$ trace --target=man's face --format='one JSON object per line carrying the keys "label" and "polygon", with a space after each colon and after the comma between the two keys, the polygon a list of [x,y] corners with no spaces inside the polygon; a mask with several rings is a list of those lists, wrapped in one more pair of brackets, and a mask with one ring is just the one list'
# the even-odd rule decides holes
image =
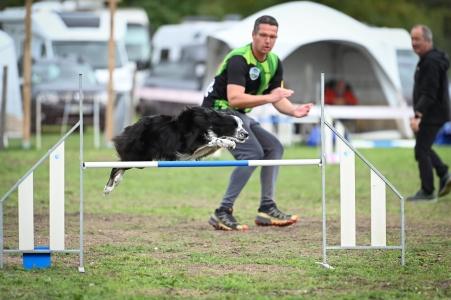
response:
{"label": "man's face", "polygon": [[253,50],[260,54],[266,54],[270,52],[274,46],[277,36],[278,27],[273,25],[265,24],[260,24],[258,27],[258,31],[252,35],[253,41]]}
{"label": "man's face", "polygon": [[414,27],[411,31],[411,37],[412,47],[414,51],[417,55],[422,56],[428,52],[432,47],[432,45],[431,41],[428,41],[424,39],[423,31],[421,27]]}

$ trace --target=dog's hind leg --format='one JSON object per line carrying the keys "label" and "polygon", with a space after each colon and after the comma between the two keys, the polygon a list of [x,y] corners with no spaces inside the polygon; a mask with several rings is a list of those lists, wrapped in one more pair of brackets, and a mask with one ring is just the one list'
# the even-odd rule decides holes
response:
{"label": "dog's hind leg", "polygon": [[120,182],[124,173],[127,169],[117,168],[113,168],[111,171],[109,179],[105,187],[104,188],[104,195],[108,195]]}

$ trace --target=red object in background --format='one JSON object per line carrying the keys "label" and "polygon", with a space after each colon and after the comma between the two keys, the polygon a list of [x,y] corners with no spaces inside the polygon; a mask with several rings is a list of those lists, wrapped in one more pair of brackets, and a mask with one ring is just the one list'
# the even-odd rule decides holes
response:
{"label": "red object in background", "polygon": [[325,104],[330,105],[356,105],[358,102],[357,98],[353,94],[351,89],[342,79],[331,85],[325,88]]}
{"label": "red object in background", "polygon": [[[356,105],[358,102],[357,98],[353,95],[353,93],[349,91],[345,91],[342,97],[338,96],[333,89],[326,89],[325,94],[325,104],[332,105]],[[337,100],[337,99],[343,99],[344,101]]]}

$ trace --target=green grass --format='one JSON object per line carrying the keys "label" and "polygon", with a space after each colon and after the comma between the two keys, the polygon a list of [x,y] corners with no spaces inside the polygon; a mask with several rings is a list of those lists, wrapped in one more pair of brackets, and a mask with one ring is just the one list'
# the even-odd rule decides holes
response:
{"label": "green grass", "polygon": [[[4,268],[0,273],[0,299],[46,299],[50,298],[93,299],[153,298],[286,299],[312,298],[323,299],[430,299],[451,297],[451,234],[451,196],[443,197],[436,203],[406,203],[407,263],[404,268],[399,265],[400,251],[328,251],[329,261],[336,270],[326,270],[316,264],[321,258],[321,192],[319,167],[281,167],[277,188],[277,201],[281,209],[301,215],[300,223],[288,228],[256,228],[253,223],[259,200],[259,169],[253,176],[235,205],[235,214],[239,220],[250,225],[250,231],[243,233],[214,231],[207,223],[210,214],[216,208],[228,182],[231,168],[166,169],[129,170],[119,187],[108,197],[103,197],[102,190],[109,174],[107,169],[90,169],[85,172],[85,274],[78,274],[78,256],[71,254],[57,254],[52,256],[52,269],[27,271],[22,269],[20,256],[6,255]],[[418,190],[419,180],[412,149],[374,149],[361,151],[393,184],[405,196]],[[73,135],[66,144],[66,248],[78,248],[79,169],[78,136]],[[22,150],[17,143],[0,153],[0,195],[4,194],[57,139],[57,135],[45,135],[42,150]],[[359,161],[356,166],[357,224],[357,244],[368,244],[370,236],[370,205],[369,170]],[[35,172],[35,206],[36,238],[39,244],[48,242],[48,164],[46,163]],[[339,244],[339,166],[327,166],[328,244]],[[17,192],[5,204],[5,248],[17,248]],[[387,188],[388,244],[399,245],[399,201]],[[116,160],[113,149],[93,150],[92,136],[87,134],[85,161]],[[284,158],[313,158],[318,156],[318,149],[298,146],[286,149]],[[436,150],[451,165],[451,149],[444,147]],[[231,159],[230,155],[224,152],[219,159]]]}

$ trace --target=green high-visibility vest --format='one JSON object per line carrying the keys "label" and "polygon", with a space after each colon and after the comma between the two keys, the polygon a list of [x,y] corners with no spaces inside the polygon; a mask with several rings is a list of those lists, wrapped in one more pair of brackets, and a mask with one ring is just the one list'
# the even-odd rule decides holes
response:
{"label": "green high-visibility vest", "polygon": [[[247,44],[246,46],[239,48],[233,50],[227,54],[217,71],[216,75],[220,75],[227,67],[229,59],[234,56],[238,55],[244,57],[248,65],[253,65],[260,70],[260,84],[256,94],[261,95],[269,86],[269,82],[274,76],[278,67],[278,58],[276,54],[269,52],[265,61],[260,63],[254,56],[251,48],[251,44]],[[214,101],[214,107],[218,109],[224,109],[228,108],[228,101],[223,99],[218,99]],[[252,109],[245,109],[246,113]]]}
{"label": "green high-visibility vest", "polygon": [[256,95],[260,95],[268,88],[270,80],[273,78],[278,67],[278,58],[276,54],[269,52],[265,61],[260,63],[254,56],[251,48],[251,44],[247,44],[246,46],[239,48],[233,50],[227,54],[220,66],[216,75],[220,74],[226,69],[228,62],[231,57],[239,55],[244,57],[248,65],[255,65],[260,71],[260,85]]}

